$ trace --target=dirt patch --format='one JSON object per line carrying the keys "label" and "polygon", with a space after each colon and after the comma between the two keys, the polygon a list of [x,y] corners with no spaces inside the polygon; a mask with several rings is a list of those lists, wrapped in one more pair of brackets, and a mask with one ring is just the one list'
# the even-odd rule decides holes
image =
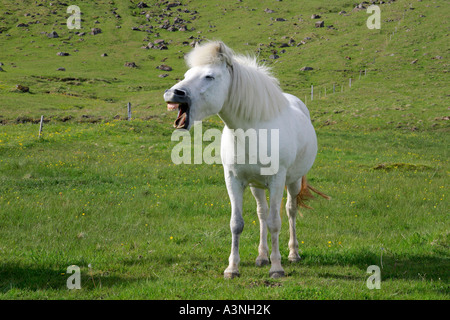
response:
{"label": "dirt patch", "polygon": [[283,284],[279,282],[275,282],[267,280],[262,280],[260,281],[253,281],[247,286],[250,288],[258,287],[262,286],[267,287],[281,287],[282,285]]}
{"label": "dirt patch", "polygon": [[[17,118],[13,121],[17,124],[33,123],[35,124],[40,123],[40,118],[34,118],[26,116],[21,116]],[[46,119],[44,118],[43,122],[46,123],[47,123],[51,120],[50,119]]]}
{"label": "dirt patch", "polygon": [[376,170],[382,170],[389,171],[393,170],[410,171],[419,171],[432,170],[432,168],[428,166],[419,164],[420,165],[405,163],[381,163],[379,164],[378,164],[371,169]]}
{"label": "dirt patch", "polygon": [[109,83],[118,82],[119,80],[115,78],[111,79],[92,78],[92,79],[88,78],[78,77],[67,77],[47,76],[36,76],[35,75],[31,76],[31,77],[42,80],[53,82],[63,82],[68,83],[66,82],[85,83],[83,82],[91,83],[100,82]]}

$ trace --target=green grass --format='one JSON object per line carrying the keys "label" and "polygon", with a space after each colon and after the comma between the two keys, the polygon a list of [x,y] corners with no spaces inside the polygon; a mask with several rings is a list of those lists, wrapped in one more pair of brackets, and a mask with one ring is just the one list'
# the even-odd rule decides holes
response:
{"label": "green grass", "polygon": [[[440,22],[449,15],[445,1],[412,3],[415,10],[409,10],[409,2],[400,0],[382,7],[382,30],[366,29],[366,11],[352,12],[353,2],[339,1],[330,5],[317,0],[299,4],[295,1],[183,2],[192,13],[179,13],[183,20],[197,10],[188,32],[156,30],[169,44],[169,50],[146,50],[139,47],[156,39],[155,35],[130,29],[148,22],[129,1],[78,1],[83,13],[82,31],[88,33],[91,27],[102,27],[102,34],[84,36],[84,41],[64,26],[66,6],[37,6],[32,0],[17,8],[5,0],[0,3],[0,61],[5,72],[0,72],[0,271],[0,299],[449,299],[449,263],[448,148],[448,34]],[[191,47],[181,44],[191,36],[209,39],[220,39],[239,52],[255,53],[261,47],[259,57],[272,66],[284,90],[306,99],[319,140],[319,155],[308,177],[312,184],[333,198],[310,202],[314,210],[302,210],[296,222],[302,260],[296,265],[288,262],[288,224],[284,211],[280,250],[287,277],[275,280],[268,278],[268,267],[254,267],[260,233],[254,201],[247,189],[244,206],[245,229],[241,237],[241,277],[230,281],[223,279],[231,242],[229,227],[230,207],[221,165],[173,165],[169,154],[176,143],[171,141],[173,114],[166,114],[162,93],[187,71],[182,57]],[[68,265],[81,267],[82,290],[68,290],[66,286]],[[381,290],[367,289],[367,266],[381,266]],[[275,61],[268,57],[292,36],[298,42],[310,36],[305,45],[290,47]],[[326,26],[331,24],[337,29],[313,28],[312,13],[321,13]],[[203,130],[223,127],[215,116],[203,122]],[[165,79],[157,76],[164,72],[155,68],[164,63],[174,68]],[[126,102],[133,105],[133,121],[126,121]],[[44,114],[43,138],[38,139],[38,120]],[[163,15],[164,6],[155,5],[144,10]],[[24,29],[15,25],[38,19],[42,22]],[[50,39],[40,32],[58,31],[60,38]],[[30,93],[17,92],[15,84],[30,86]],[[139,69],[123,67],[126,61],[135,61]],[[314,101],[310,101],[310,84],[316,87]],[[121,16],[120,20],[108,13],[114,8]],[[312,66],[314,71],[300,72],[302,66]],[[70,52],[68,57],[55,56],[58,51]],[[264,13],[265,8],[276,10],[274,14]],[[368,72],[359,79],[360,69]],[[349,16],[337,14],[344,9]],[[349,89],[348,77],[354,79]],[[274,21],[281,16],[287,21]],[[155,27],[162,23],[152,20]],[[23,14],[38,14],[35,18]]]}

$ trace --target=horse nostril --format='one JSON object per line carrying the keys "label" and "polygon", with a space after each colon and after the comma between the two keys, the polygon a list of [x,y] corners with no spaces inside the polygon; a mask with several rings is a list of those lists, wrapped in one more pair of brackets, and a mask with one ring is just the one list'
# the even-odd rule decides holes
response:
{"label": "horse nostril", "polygon": [[166,89],[165,92],[166,93],[171,89]]}
{"label": "horse nostril", "polygon": [[184,90],[176,89],[174,90],[174,94],[175,94],[179,96],[185,96],[186,94],[186,92]]}

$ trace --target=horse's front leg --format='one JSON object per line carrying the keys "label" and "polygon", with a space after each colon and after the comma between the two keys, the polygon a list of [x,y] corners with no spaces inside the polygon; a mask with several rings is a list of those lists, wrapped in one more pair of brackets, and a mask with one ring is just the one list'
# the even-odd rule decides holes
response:
{"label": "horse's front leg", "polygon": [[232,212],[231,213],[230,227],[232,235],[231,253],[229,257],[229,265],[224,272],[224,278],[233,278],[239,276],[238,266],[240,261],[239,252],[239,239],[244,227],[244,221],[242,215],[244,184],[238,180],[229,172],[225,172],[225,179],[228,192],[230,199]]}
{"label": "horse's front leg", "polygon": [[267,220],[267,224],[271,235],[272,251],[270,256],[271,264],[271,268],[268,274],[273,278],[278,278],[284,276],[284,270],[281,265],[281,255],[279,249],[279,235],[281,228],[280,206],[282,201],[285,179],[285,175],[279,174],[274,180],[270,187],[270,203],[269,216]]}
{"label": "horse's front leg", "polygon": [[265,190],[253,187],[250,187],[251,191],[256,201],[257,205],[257,214],[259,219],[260,225],[260,241],[258,249],[258,256],[256,260],[256,266],[261,266],[268,265],[269,261],[268,254],[269,250],[267,242],[267,237],[268,233],[267,226],[267,220],[269,213],[269,209],[266,198]]}

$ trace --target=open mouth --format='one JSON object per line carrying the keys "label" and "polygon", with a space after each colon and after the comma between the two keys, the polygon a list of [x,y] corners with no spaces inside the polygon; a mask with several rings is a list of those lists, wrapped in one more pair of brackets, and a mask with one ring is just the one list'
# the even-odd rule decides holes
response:
{"label": "open mouth", "polygon": [[167,102],[167,108],[169,111],[178,110],[178,114],[177,118],[174,122],[173,127],[177,129],[187,129],[189,124],[189,119],[188,115],[189,111],[189,106],[187,103]]}

